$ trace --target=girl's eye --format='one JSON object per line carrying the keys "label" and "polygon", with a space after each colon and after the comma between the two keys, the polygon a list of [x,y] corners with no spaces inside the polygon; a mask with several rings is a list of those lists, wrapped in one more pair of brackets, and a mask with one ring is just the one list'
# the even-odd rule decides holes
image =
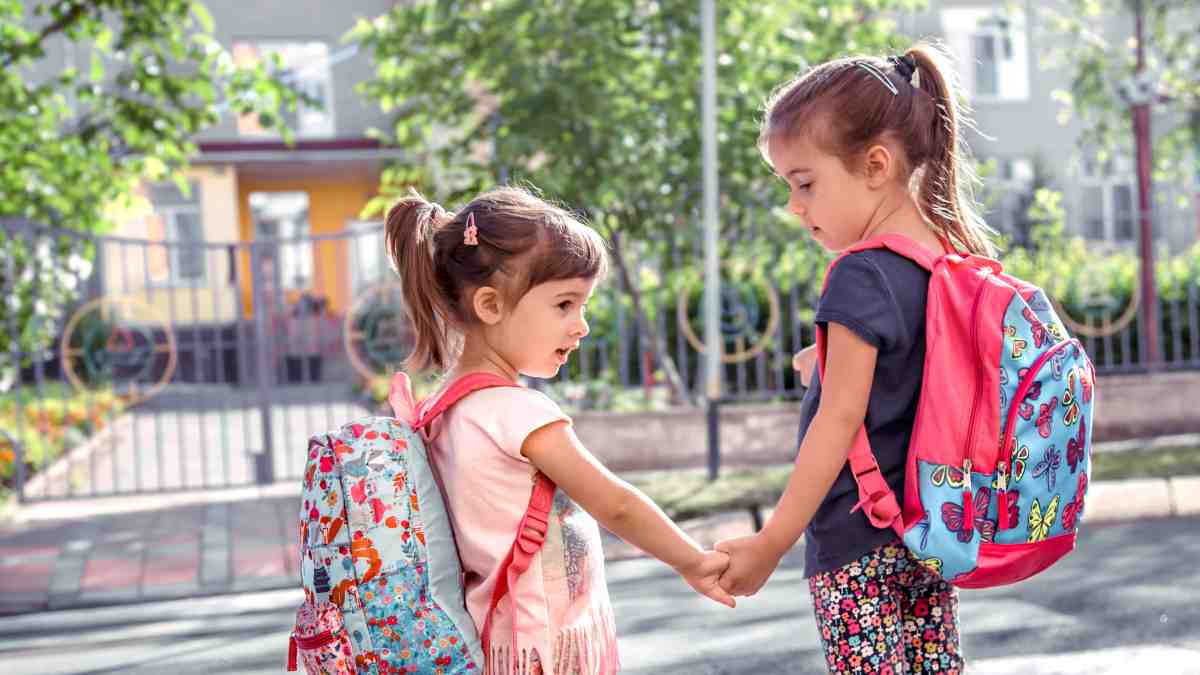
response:
{"label": "girl's eye", "polygon": [[807,183],[799,184],[796,187],[797,190],[802,191],[807,191],[811,188],[812,184],[811,182]]}
{"label": "girl's eye", "polygon": [[570,309],[572,302],[570,301],[565,301],[558,304],[558,306],[561,310],[566,311]]}

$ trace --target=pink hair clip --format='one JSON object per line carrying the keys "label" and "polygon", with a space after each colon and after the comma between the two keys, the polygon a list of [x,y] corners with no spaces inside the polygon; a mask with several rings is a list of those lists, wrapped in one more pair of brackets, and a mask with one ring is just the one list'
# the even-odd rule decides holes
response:
{"label": "pink hair clip", "polygon": [[473,213],[469,213],[467,219],[467,225],[464,231],[464,244],[468,246],[477,246],[479,242],[477,236],[478,232]]}

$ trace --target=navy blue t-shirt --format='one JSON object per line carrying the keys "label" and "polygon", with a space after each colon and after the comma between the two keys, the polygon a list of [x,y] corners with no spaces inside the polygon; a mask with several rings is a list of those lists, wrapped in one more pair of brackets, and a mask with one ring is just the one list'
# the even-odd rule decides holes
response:
{"label": "navy blue t-shirt", "polygon": [[[886,249],[874,249],[846,255],[834,268],[818,304],[815,319],[818,324],[838,323],[879,349],[865,420],[868,436],[884,478],[902,503],[907,451],[921,388],[925,355],[925,313],[929,273],[915,263]],[[894,531],[875,528],[861,511],[850,512],[859,499],[857,486],[847,463],[806,529],[805,576],[831,571],[861,557],[876,547],[898,539]],[[801,405],[799,437],[803,438],[817,411],[822,387],[815,371]],[[827,382],[824,386],[831,387],[837,383]]]}

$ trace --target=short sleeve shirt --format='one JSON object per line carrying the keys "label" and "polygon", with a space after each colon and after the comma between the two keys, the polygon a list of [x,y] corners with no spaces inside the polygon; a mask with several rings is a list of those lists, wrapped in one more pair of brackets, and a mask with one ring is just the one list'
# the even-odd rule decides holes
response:
{"label": "short sleeve shirt", "polygon": [[[530,499],[535,469],[520,451],[529,434],[554,422],[571,421],[556,404],[540,392],[524,388],[507,387],[481,390],[468,395],[432,424],[430,449],[445,492],[465,576],[466,606],[477,628],[482,631],[501,564],[510,549]],[[604,575],[600,534],[597,523],[558,489],[555,496],[547,540],[513,590],[517,615],[519,660],[539,659],[544,672],[560,672],[556,664],[564,659],[587,667],[576,670],[584,675],[614,672],[617,660],[615,628]],[[493,622],[491,643],[502,659],[512,638],[512,606],[506,598],[498,607]]]}
{"label": "short sleeve shirt", "polygon": [[[840,324],[879,350],[865,420],[868,437],[885,480],[902,500],[907,452],[922,383],[925,348],[925,312],[929,273],[911,260],[882,248],[848,254],[833,269],[817,306],[815,321],[827,328],[830,323]],[[836,569],[862,556],[878,546],[896,540],[894,531],[875,528],[861,511],[850,512],[859,499],[857,486],[847,463],[816,512],[806,532],[805,575],[810,576]],[[820,382],[815,375],[801,405],[799,434],[801,442],[819,407],[822,389],[836,386],[836,382]]]}

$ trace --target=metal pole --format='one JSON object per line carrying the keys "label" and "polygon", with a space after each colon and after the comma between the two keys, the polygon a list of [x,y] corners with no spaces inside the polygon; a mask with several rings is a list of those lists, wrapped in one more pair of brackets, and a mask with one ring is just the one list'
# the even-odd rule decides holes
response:
{"label": "metal pole", "polygon": [[[1152,91],[1138,93],[1133,109],[1133,123],[1136,147],[1136,157],[1139,191],[1139,214],[1140,218],[1139,247],[1141,264],[1140,277],[1142,322],[1139,336],[1144,363],[1151,370],[1155,370],[1161,365],[1157,295],[1154,261],[1152,182],[1151,108]],[[1135,4],[1135,22],[1137,62],[1135,83],[1140,82],[1145,68],[1144,43],[1144,2],[1139,0]]]}
{"label": "metal pole", "polygon": [[718,256],[718,154],[717,131],[715,0],[700,0],[703,74],[702,107],[703,216],[705,253],[705,287],[704,306],[706,357],[705,362],[705,393],[709,410],[709,478],[715,479],[719,470],[719,428],[713,428],[718,416],[716,406],[721,396],[721,360],[723,348],[720,335],[720,286]]}
{"label": "metal pole", "polygon": [[270,300],[262,290],[264,279],[261,250],[262,244],[254,241],[251,245],[252,304],[255,324],[255,349],[257,390],[263,436],[263,452],[253,453],[256,484],[264,485],[274,483],[273,444],[273,427],[272,423],[269,376],[274,372],[274,365],[270,359],[269,340],[268,304]]}

